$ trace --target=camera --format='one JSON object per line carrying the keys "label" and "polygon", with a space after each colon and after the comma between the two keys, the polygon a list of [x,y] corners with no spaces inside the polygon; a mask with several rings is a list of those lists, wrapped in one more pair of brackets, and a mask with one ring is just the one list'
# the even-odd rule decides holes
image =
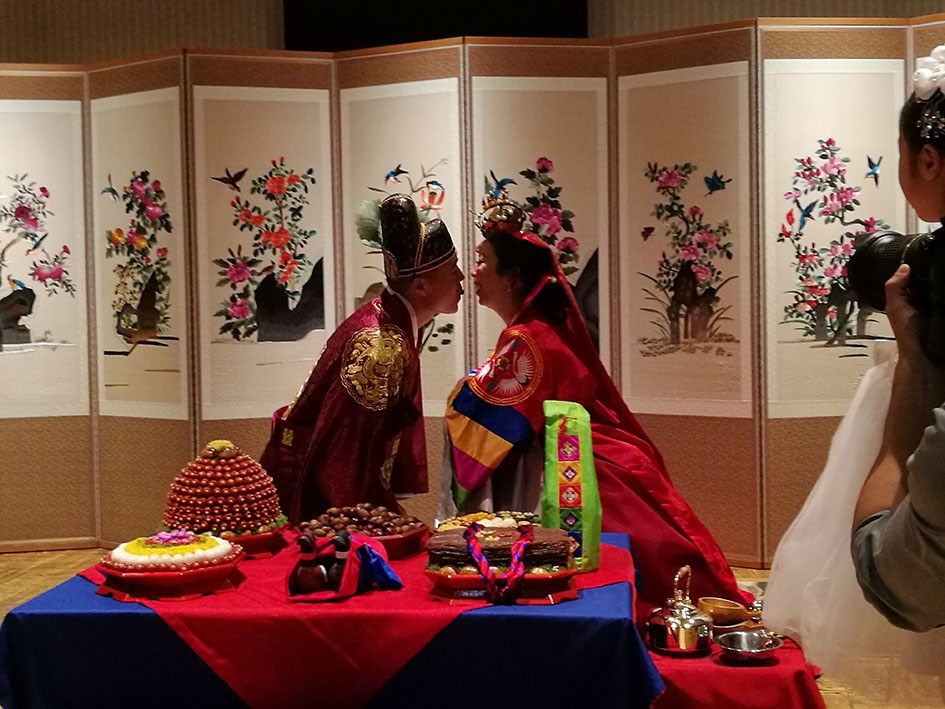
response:
{"label": "camera", "polygon": [[887,230],[864,234],[857,238],[856,248],[847,265],[848,280],[857,302],[878,311],[884,311],[886,307],[885,284],[902,263],[909,265],[908,298],[911,305],[918,311],[920,318],[920,338],[923,351],[936,365],[945,366],[945,227],[934,232],[919,234],[902,234]]}

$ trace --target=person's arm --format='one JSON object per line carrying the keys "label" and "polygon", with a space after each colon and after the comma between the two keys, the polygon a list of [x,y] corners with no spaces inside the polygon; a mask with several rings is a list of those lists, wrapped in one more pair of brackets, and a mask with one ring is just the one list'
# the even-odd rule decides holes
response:
{"label": "person's arm", "polygon": [[925,631],[945,622],[945,608],[940,590],[940,581],[945,575],[945,463],[945,409],[941,408],[945,374],[926,357],[920,346],[918,316],[906,299],[907,267],[902,267],[887,283],[887,312],[896,337],[899,356],[881,450],[857,500],[851,544],[851,552],[858,582],[867,601],[894,625],[913,631]]}
{"label": "person's arm", "polygon": [[886,312],[895,335],[899,356],[893,382],[890,405],[886,419],[883,442],[875,463],[861,490],[855,509],[853,525],[854,529],[871,515],[896,507],[903,499],[907,490],[907,460],[919,445],[925,428],[933,423],[933,409],[945,401],[945,374],[928,359],[921,348],[919,337],[919,315],[906,299],[909,266],[902,266],[886,284],[887,308]]}

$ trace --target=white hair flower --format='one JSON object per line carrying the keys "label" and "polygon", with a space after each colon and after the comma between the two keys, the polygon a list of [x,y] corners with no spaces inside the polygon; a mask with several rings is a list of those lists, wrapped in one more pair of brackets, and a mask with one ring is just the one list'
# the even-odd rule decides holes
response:
{"label": "white hair flower", "polygon": [[932,97],[938,89],[945,89],[945,45],[939,45],[931,52],[931,56],[921,58],[917,60],[914,78],[914,90],[916,98],[920,100],[926,100]]}

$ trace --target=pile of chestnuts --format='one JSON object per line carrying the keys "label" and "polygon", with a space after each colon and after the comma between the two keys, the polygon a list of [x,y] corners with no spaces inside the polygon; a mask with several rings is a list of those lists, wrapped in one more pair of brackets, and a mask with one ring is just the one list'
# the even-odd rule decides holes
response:
{"label": "pile of chestnuts", "polygon": [[300,531],[314,537],[323,537],[334,536],[343,529],[351,533],[374,537],[389,536],[408,533],[416,529],[424,527],[424,523],[415,517],[400,513],[383,506],[375,506],[370,503],[360,503],[353,507],[333,507],[310,521],[302,522],[299,526]]}

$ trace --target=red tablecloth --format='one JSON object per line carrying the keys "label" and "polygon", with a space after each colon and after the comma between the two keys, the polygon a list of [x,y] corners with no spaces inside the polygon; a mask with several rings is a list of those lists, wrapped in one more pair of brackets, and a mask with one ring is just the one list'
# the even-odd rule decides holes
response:
{"label": "red tablecloth", "polygon": [[[405,587],[398,591],[369,593],[329,603],[286,603],[285,579],[298,556],[293,545],[275,556],[242,562],[239,569],[247,576],[235,592],[220,593],[184,602],[164,601],[141,601],[156,613],[244,700],[252,707],[309,706],[316,697],[319,704],[338,708],[362,705],[411,658],[460,613],[485,603],[450,605],[432,600],[428,593],[431,583],[423,576],[426,554],[390,563]],[[590,588],[620,582],[633,583],[633,564],[630,552],[603,543],[599,571],[575,576],[577,588]],[[79,574],[95,583],[102,582],[101,574],[92,568]],[[266,691],[269,686],[281,687],[278,702]]]}
{"label": "red tablecloth", "polygon": [[701,658],[683,659],[670,657],[651,652],[651,656],[666,685],[666,689],[653,705],[655,709],[684,709],[728,707],[796,709],[823,709],[825,705],[815,682],[813,668],[806,663],[802,652],[790,639],[785,639],[784,646],[775,653],[777,664],[758,666],[733,666],[724,664],[720,658],[721,649],[715,645],[711,654]]}

